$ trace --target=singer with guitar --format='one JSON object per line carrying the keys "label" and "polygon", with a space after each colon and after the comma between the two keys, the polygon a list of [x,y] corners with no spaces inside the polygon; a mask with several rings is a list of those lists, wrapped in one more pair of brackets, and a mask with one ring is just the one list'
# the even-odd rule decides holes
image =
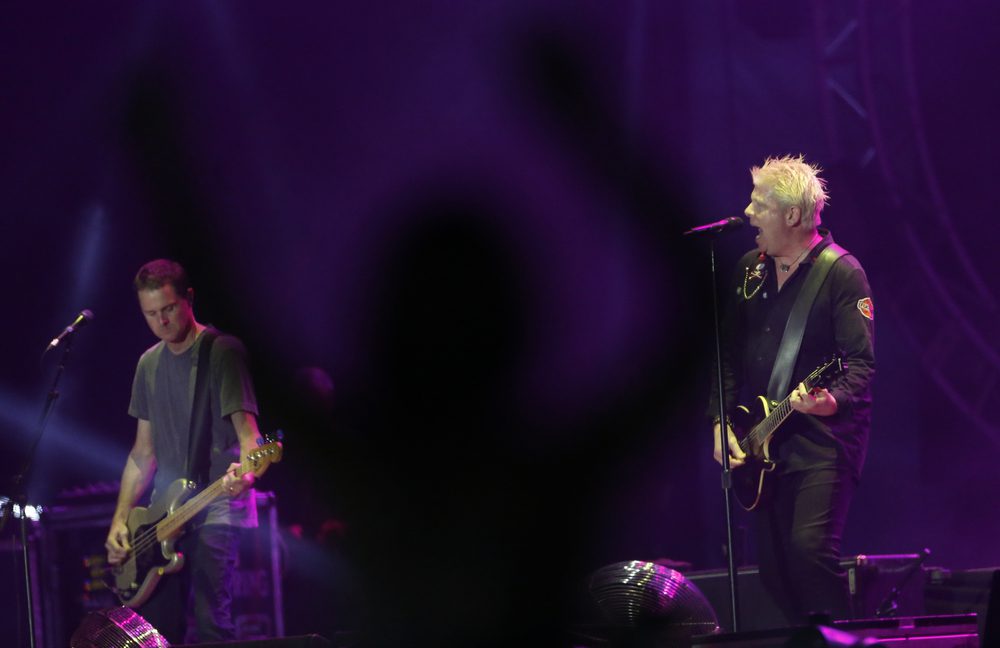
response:
{"label": "singer with guitar", "polygon": [[[175,548],[183,555],[183,568],[165,575],[141,589],[139,613],[173,643],[214,641],[236,638],[230,612],[232,578],[237,555],[239,527],[256,527],[257,521],[253,491],[254,470],[240,470],[239,465],[250,466],[261,439],[256,420],[258,409],[243,345],[238,340],[197,322],[193,309],[194,294],[184,268],[174,261],[158,259],[141,266],[134,281],[139,306],[151,331],[160,341],[140,356],[134,379],[128,414],[137,419],[136,437],[122,473],[120,495],[106,542],[109,562],[119,570],[133,558],[128,515],[152,480],[154,503],[172,495],[170,485],[182,477],[193,481],[198,492],[216,480],[224,496],[215,498],[185,529]],[[195,626],[187,628],[189,612]],[[142,583],[143,573],[135,578]]]}
{"label": "singer with guitar", "polygon": [[[826,185],[817,168],[798,157],[771,158],[751,170],[753,190],[745,213],[755,231],[756,248],[740,259],[732,283],[724,288],[727,299],[722,342],[724,395],[728,422],[728,443],[734,483],[743,477],[764,475],[759,501],[738,499],[755,512],[757,557],[763,584],[790,624],[804,623],[811,612],[825,612],[842,619],[852,615],[846,577],[839,563],[841,539],[852,495],[859,480],[867,446],[871,413],[871,383],[874,372],[873,329],[874,309],[867,277],[856,258],[835,244],[829,231],[820,227],[820,215],[827,201]],[[742,405],[756,400],[769,408],[783,408],[763,426],[735,424]],[[721,462],[719,410],[714,392],[708,413],[714,418],[714,457]]]}

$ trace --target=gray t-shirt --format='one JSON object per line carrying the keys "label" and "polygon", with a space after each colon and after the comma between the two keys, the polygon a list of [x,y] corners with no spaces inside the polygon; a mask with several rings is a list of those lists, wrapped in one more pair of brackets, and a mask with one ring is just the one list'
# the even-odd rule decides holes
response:
{"label": "gray t-shirt", "polygon": [[[147,350],[140,358],[137,366],[128,413],[132,417],[150,421],[157,466],[151,500],[164,493],[172,482],[183,476],[190,437],[190,423],[199,353],[204,336],[200,334],[194,344],[182,354],[173,354],[162,341]],[[233,336],[220,334],[212,345],[210,358],[211,452],[209,474],[210,484],[222,476],[230,464],[239,461],[239,442],[230,415],[239,410],[258,415],[258,410],[244,346]],[[209,505],[205,524],[227,524],[244,527],[257,527],[257,517],[254,492],[249,489],[240,496],[218,500]],[[198,491],[208,485],[199,483]]]}

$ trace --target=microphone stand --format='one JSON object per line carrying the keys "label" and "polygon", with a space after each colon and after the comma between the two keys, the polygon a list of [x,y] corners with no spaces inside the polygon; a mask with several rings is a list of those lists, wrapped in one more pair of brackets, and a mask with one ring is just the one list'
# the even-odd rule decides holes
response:
{"label": "microphone stand", "polygon": [[739,632],[739,607],[734,547],[732,491],[733,486],[728,443],[727,423],[721,349],[721,332],[715,256],[714,236],[709,241],[711,268],[716,365],[718,414],[719,418],[721,458],[722,466],[721,483],[724,495],[729,585],[733,632]]}
{"label": "microphone stand", "polygon": [[[49,417],[59,396],[57,388],[70,354],[73,336],[68,334],[65,339],[65,347],[51,387],[47,395],[37,426],[34,439],[22,468],[13,481],[14,494],[7,502],[6,507],[18,506],[20,510],[20,533],[25,581],[25,595],[27,606],[29,641],[30,648],[35,648],[34,607],[27,527],[27,499],[26,488],[36,452],[44,432]],[[7,515],[0,509],[0,532],[5,525]]]}

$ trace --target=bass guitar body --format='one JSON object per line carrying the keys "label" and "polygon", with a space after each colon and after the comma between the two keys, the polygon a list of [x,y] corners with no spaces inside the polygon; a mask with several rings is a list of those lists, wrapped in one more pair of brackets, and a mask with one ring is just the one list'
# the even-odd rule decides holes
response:
{"label": "bass guitar body", "polygon": [[185,525],[214,501],[226,497],[226,481],[230,476],[238,481],[248,472],[259,478],[270,464],[282,460],[282,446],[280,442],[259,440],[259,446],[248,453],[239,466],[232,469],[203,490],[195,494],[196,484],[185,479],[179,479],[170,484],[166,493],[148,508],[136,507],[130,511],[127,520],[131,549],[123,562],[113,567],[114,583],[112,587],[125,607],[137,607],[143,605],[150,597],[162,577],[181,570],[184,565],[183,555],[174,550],[174,543],[183,533]]}
{"label": "bass guitar body", "polygon": [[173,549],[179,533],[166,537],[159,537],[158,524],[174,512],[194,493],[194,485],[184,479],[178,479],[169,486],[166,494],[148,507],[135,507],[129,513],[127,523],[132,550],[127,559],[113,569],[116,592],[124,605],[134,608],[142,605],[149,599],[163,575],[179,571],[184,565],[183,555]]}
{"label": "bass guitar body", "polygon": [[733,491],[737,500],[744,509],[751,511],[756,509],[767,501],[769,493],[769,484],[768,475],[774,471],[776,465],[770,456],[770,443],[773,437],[769,435],[759,442],[749,433],[759,423],[767,418],[776,404],[770,402],[763,396],[758,396],[750,406],[738,406],[732,420],[735,433],[746,453],[745,464],[733,470]]}

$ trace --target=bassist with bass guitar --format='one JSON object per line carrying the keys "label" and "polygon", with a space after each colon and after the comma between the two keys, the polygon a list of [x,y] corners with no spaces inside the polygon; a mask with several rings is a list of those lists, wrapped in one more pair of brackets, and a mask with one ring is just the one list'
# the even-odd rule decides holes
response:
{"label": "bassist with bass guitar", "polygon": [[[193,312],[194,293],[184,268],[174,261],[158,259],[141,266],[133,283],[147,325],[160,341],[141,356],[134,377],[129,414],[137,419],[136,437],[123,471],[118,502],[106,542],[109,561],[119,573],[126,567],[141,573],[144,565],[135,566],[140,549],[150,549],[149,533],[130,535],[130,513],[152,480],[153,511],[162,500],[183,501],[175,486],[185,477],[195,482],[192,490],[203,490],[212,480],[219,493],[191,523],[175,548],[184,558],[175,557],[172,565],[152,565],[153,576],[144,580],[142,573],[135,575],[138,592],[118,590],[124,604],[139,605],[139,613],[173,643],[214,641],[236,638],[230,611],[232,580],[237,556],[239,527],[256,527],[257,519],[252,485],[257,458],[253,454],[262,440],[256,423],[257,405],[244,349],[239,340],[198,323]],[[160,581],[156,569],[167,573]]]}
{"label": "bassist with bass guitar", "polygon": [[[819,177],[819,169],[798,157],[771,158],[751,170],[753,189],[745,214],[756,231],[756,248],[741,258],[732,283],[724,290],[729,295],[723,327],[722,353],[729,450],[734,482],[749,481],[754,487],[749,498],[738,496],[740,503],[756,512],[756,545],[762,583],[790,624],[804,623],[811,612],[824,612],[841,619],[852,616],[846,575],[840,565],[841,539],[852,495],[859,481],[867,446],[871,416],[871,383],[874,372],[873,325],[874,309],[867,277],[858,260],[834,243],[829,231],[820,227],[820,215],[827,200],[825,181]],[[767,416],[763,422],[739,424],[740,405],[756,401]],[[719,409],[713,392],[708,414],[714,419],[715,459],[721,462]]]}

